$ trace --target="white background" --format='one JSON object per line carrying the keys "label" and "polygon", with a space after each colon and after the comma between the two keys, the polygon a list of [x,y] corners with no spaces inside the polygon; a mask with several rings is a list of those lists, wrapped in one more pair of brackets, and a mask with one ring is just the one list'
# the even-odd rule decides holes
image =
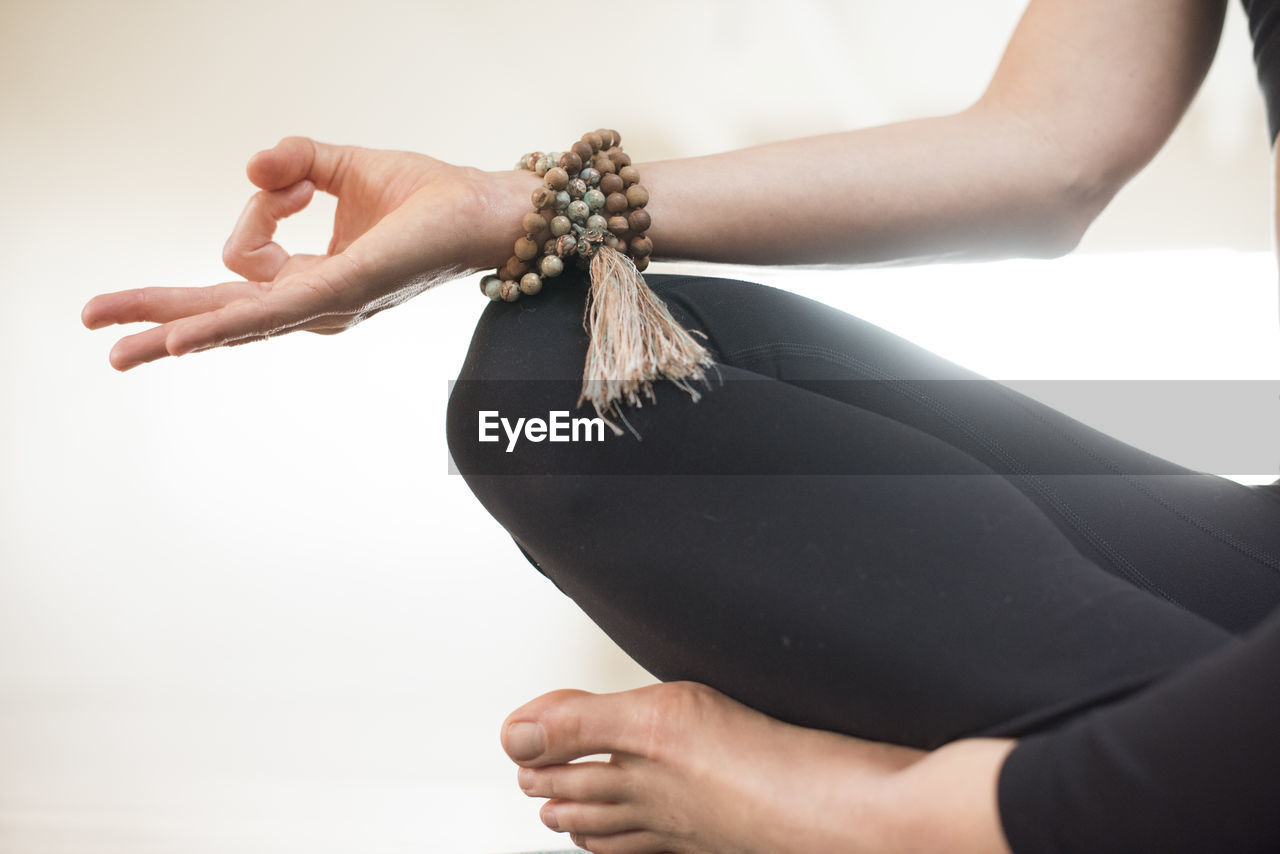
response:
{"label": "white background", "polygon": [[[589,127],[618,126],[638,160],[681,156],[961,109],[979,94],[1023,5],[1015,0],[880,2],[649,2],[616,7],[616,21],[592,4],[390,2],[3,2],[0,6],[0,290],[0,854],[200,852],[506,851],[564,844],[539,824],[497,742],[498,725],[511,708],[553,687],[617,690],[649,680],[529,566],[447,466],[443,427],[447,391],[484,303],[471,280],[439,288],[338,338],[299,335],[115,373],[105,359],[116,332],[81,329],[78,311],[92,294],[150,284],[207,284],[232,278],[218,262],[222,243],[252,190],[242,170],[249,155],[286,135],[420,151],[485,168],[506,168],[524,150],[559,147]],[[1078,257],[1055,261],[835,273],[756,270],[745,275],[830,301],[996,378],[1279,378],[1268,146],[1243,23],[1236,5],[1211,80],[1172,144],[1093,227]],[[1161,415],[1109,411],[1076,413],[1193,466],[1201,451]],[[332,203],[323,198],[280,230],[286,248],[323,251]]]}

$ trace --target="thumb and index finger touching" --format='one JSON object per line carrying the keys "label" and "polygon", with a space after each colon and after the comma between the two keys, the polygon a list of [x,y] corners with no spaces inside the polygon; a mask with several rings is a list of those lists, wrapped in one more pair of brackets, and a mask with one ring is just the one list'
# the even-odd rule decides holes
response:
{"label": "thumb and index finger touching", "polygon": [[248,178],[261,190],[251,197],[224,246],[222,260],[229,270],[251,281],[272,281],[289,259],[289,253],[272,239],[279,221],[300,211],[309,204],[316,189],[337,194],[354,147],[321,143],[306,137],[293,136],[284,138],[273,148],[261,151],[251,157],[246,168]]}
{"label": "thumb and index finger touching", "polygon": [[[273,280],[290,256],[272,240],[277,221],[307,207],[315,189],[335,191],[354,147],[323,144],[304,137],[286,137],[273,148],[256,153],[250,160],[246,170],[251,181],[262,190],[250,199],[222,253],[228,267],[249,281],[202,288],[142,288],[94,297],[83,307],[82,322],[91,329],[113,324],[150,320],[163,325],[121,340],[112,351],[111,364],[122,370],[159,358],[291,330],[324,311],[333,294],[320,280],[310,286],[269,289],[260,284]],[[340,278],[343,271],[315,269],[316,279]]]}

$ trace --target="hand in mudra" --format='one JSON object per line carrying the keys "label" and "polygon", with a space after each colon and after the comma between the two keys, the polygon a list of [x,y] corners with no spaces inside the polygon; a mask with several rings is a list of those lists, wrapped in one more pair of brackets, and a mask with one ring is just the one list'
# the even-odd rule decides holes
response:
{"label": "hand in mudra", "polygon": [[[164,357],[253,341],[298,330],[329,334],[338,332],[433,285],[504,260],[492,250],[502,239],[488,240],[509,176],[454,166],[420,154],[328,145],[302,137],[290,137],[249,159],[247,174],[260,191],[251,198],[223,250],[226,267],[245,279],[204,287],[149,287],[96,296],[85,305],[81,320],[91,329],[120,323],[152,322],[160,325],[118,340],[109,359],[121,371]],[[291,254],[272,240],[278,220],[304,209],[317,189],[338,197],[332,240],[325,255]]]}

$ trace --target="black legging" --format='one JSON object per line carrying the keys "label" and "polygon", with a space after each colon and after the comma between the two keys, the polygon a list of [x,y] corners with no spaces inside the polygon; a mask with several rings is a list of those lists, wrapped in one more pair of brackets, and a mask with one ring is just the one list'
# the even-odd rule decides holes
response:
{"label": "black legging", "polygon": [[1045,730],[1128,696],[1195,661],[1231,647],[1280,605],[1280,499],[1272,487],[1248,487],[1160,460],[847,314],[778,289],[732,280],[654,275],[648,281],[686,328],[704,331],[719,371],[698,403],[668,382],[657,385],[657,403],[625,411],[636,432],[594,443],[477,442],[479,411],[496,411],[511,421],[575,408],[587,340],[582,323],[585,279],[565,275],[537,297],[485,309],[448,408],[450,453],[471,489],[532,562],[631,656],[660,680],[696,680],[783,721],[924,748],[972,735],[1020,736]]}

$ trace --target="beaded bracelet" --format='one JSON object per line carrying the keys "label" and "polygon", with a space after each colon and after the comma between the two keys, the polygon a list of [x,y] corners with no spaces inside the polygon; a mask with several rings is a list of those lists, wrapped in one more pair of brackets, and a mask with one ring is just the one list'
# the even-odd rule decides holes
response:
{"label": "beaded bracelet", "polygon": [[516,165],[546,179],[531,195],[534,211],[523,216],[523,236],[515,241],[513,256],[495,273],[481,278],[480,289],[490,300],[513,302],[521,296],[539,294],[546,280],[561,275],[568,260],[590,270],[591,285],[584,314],[584,326],[590,336],[582,389],[577,405],[590,400],[596,412],[619,436],[623,432],[605,413],[617,416],[639,438],[617,405],[621,401],[640,407],[640,392],[656,403],[652,382],[665,377],[690,394],[695,403],[701,396],[689,383],[705,379],[705,369],[715,364],[708,351],[674,320],[664,303],[649,290],[640,273],[647,268],[654,244],[646,234],[652,221],[646,206],[650,197],[615,130],[602,129],[584,134],[567,152],[533,152],[522,157]]}
{"label": "beaded bracelet", "polygon": [[652,221],[646,209],[649,193],[639,182],[639,174],[622,148],[620,135],[614,130],[602,129],[585,134],[568,152],[534,152],[522,156],[515,166],[545,178],[544,184],[532,194],[534,211],[525,215],[522,225],[525,235],[516,240],[513,253],[504,266],[481,280],[481,291],[492,300],[514,301],[522,295],[539,294],[545,280],[562,274],[565,263],[573,260],[580,269],[585,269],[601,244],[628,256],[639,273],[646,270],[653,243],[644,235]]}

